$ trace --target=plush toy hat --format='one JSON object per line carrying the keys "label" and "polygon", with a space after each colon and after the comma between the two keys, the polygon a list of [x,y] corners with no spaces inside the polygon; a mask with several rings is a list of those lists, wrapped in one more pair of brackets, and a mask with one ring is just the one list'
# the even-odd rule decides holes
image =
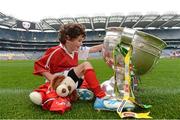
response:
{"label": "plush toy hat", "polygon": [[69,95],[75,90],[77,86],[73,79],[71,77],[65,76],[67,77],[63,76],[58,76],[53,80],[52,85],[53,89],[55,90],[58,95],[58,96],[65,97]]}

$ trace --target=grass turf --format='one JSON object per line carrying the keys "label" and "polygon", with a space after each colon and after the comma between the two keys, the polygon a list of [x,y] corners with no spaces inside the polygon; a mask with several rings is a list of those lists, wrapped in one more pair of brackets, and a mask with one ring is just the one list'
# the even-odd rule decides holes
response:
{"label": "grass turf", "polygon": [[[43,110],[40,106],[34,105],[29,99],[29,93],[35,88],[44,83],[42,77],[37,77],[32,74],[33,68],[33,61],[0,61],[0,106],[1,104],[0,111],[0,119],[118,119],[119,117],[116,112],[104,111],[95,111],[93,108],[93,101],[78,101],[74,103],[70,111],[66,112],[62,115],[56,113]],[[139,85],[140,89],[138,93],[138,99],[142,101],[143,103],[152,105],[151,111],[150,115],[156,119],[176,119],[180,118],[179,116],[180,108],[180,74],[178,74],[180,69],[180,59],[160,59],[159,62],[152,71],[148,73],[143,76],[141,76],[141,80]],[[113,73],[102,60],[90,60],[94,67],[98,77],[101,82],[110,78]]]}

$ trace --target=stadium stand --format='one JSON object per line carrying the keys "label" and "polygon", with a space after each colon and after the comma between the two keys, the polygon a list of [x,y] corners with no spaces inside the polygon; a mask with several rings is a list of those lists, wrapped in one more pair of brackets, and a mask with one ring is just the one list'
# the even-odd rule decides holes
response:
{"label": "stadium stand", "polygon": [[83,24],[86,26],[87,38],[83,43],[83,46],[89,47],[93,45],[101,44],[105,35],[105,31],[107,27],[125,27],[137,29],[159,37],[166,42],[168,46],[165,50],[164,55],[170,55],[174,51],[180,51],[180,15],[172,13],[165,14],[161,15],[157,14],[149,14],[145,15],[137,14],[126,15],[128,16],[121,15],[105,16],[101,15],[92,17],[87,17],[85,16],[73,18],[74,17],[63,17],[58,19],[52,18],[43,19],[38,23],[27,21],[23,21],[13,17],[4,14],[0,12],[0,59],[6,60],[11,59],[36,59],[42,55],[44,51],[48,48],[59,44],[58,40],[59,36],[58,35],[58,31],[61,25],[74,22]]}

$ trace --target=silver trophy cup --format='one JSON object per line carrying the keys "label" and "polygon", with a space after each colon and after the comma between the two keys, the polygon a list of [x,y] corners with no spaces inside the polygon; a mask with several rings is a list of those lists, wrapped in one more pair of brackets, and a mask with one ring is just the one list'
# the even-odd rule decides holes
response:
{"label": "silver trophy cup", "polygon": [[[105,61],[115,72],[115,75],[109,81],[105,81],[105,82],[101,84],[103,89],[107,92],[106,93],[119,99],[123,99],[125,95],[126,94],[127,94],[126,90],[124,89],[126,85],[125,84],[125,75],[127,71],[126,69],[125,71],[125,55],[123,55],[122,50],[123,52],[122,48],[126,49],[127,51],[130,49],[132,50],[131,55],[131,63],[133,66],[133,72],[135,77],[133,78],[138,77],[145,74],[149,71],[155,66],[157,62],[160,57],[162,50],[167,46],[165,42],[159,38],[157,37],[144,32],[138,31],[134,29],[119,27],[112,27],[107,29],[105,38],[104,39],[102,54]],[[134,81],[131,80],[131,84],[128,85],[130,90],[133,90],[128,92],[129,96],[133,96],[134,89],[131,89],[135,86]]]}

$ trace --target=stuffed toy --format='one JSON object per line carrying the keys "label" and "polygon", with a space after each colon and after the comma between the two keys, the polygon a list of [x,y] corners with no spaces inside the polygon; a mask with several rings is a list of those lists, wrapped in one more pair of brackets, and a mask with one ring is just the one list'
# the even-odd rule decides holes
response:
{"label": "stuffed toy", "polygon": [[57,77],[53,80],[52,85],[53,89],[57,91],[56,92],[59,96],[64,97],[65,97],[71,94],[77,87],[77,86],[73,79],[72,78],[67,76],[68,77],[63,76],[59,76]]}
{"label": "stuffed toy", "polygon": [[32,92],[31,92],[29,96],[31,101],[35,104],[37,105],[41,105],[43,109],[49,110],[52,111],[56,111],[62,113],[63,113],[71,108],[71,102],[76,101],[78,98],[76,91],[77,85],[71,77],[65,76],[58,76],[52,81],[52,85],[50,85],[50,82],[48,82],[38,87],[40,88],[36,89]]}

